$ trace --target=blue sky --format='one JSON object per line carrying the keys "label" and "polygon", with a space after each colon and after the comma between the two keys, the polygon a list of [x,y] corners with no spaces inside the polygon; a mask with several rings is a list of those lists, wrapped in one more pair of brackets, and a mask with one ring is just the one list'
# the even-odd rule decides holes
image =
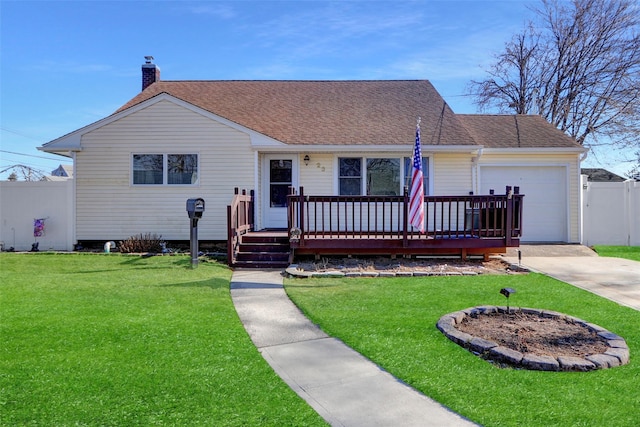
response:
{"label": "blue sky", "polygon": [[[36,147],[109,115],[140,91],[142,65],[145,55],[153,55],[164,80],[260,80],[429,79],[456,113],[477,113],[472,101],[463,95],[470,79],[481,79],[492,58],[533,14],[527,7],[537,2],[513,0],[501,1],[226,1],[0,1],[1,33],[1,131],[0,171],[18,163],[49,172],[68,159],[37,151]],[[591,157],[584,166],[603,166],[619,173],[627,171],[630,165],[616,166],[615,160],[597,162]]]}

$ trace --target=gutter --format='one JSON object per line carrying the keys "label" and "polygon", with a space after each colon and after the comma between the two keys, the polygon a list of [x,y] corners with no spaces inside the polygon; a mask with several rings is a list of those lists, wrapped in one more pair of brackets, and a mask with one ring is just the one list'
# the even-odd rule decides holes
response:
{"label": "gutter", "polygon": [[[413,152],[414,144],[380,145],[358,144],[346,145],[294,145],[288,144],[283,146],[253,146],[252,148],[261,152],[294,153],[327,153],[350,152]],[[452,145],[448,146],[438,145],[426,145],[422,144],[422,153],[455,152],[475,153],[482,150],[483,146],[475,145]]]}

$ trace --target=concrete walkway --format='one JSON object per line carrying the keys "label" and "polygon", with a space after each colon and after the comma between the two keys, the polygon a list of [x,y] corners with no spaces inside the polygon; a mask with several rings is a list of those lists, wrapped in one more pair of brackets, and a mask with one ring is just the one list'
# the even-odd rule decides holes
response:
{"label": "concrete walkway", "polygon": [[[533,271],[542,273],[634,309],[640,310],[640,262],[618,258],[600,257],[590,249],[581,245],[522,245],[519,249],[521,253],[521,265]],[[516,249],[510,249],[507,253],[505,259],[515,264],[519,263]]]}
{"label": "concrete walkway", "polygon": [[282,278],[279,271],[237,270],[232,274],[231,295],[238,314],[251,338],[265,359],[282,379],[332,426],[363,427],[388,426],[419,426],[423,427],[472,426],[476,425],[408,386],[338,340],[328,336],[308,320],[289,299],[284,291]]}
{"label": "concrete walkway", "polygon": [[[308,320],[289,299],[284,291],[281,271],[237,270],[232,274],[231,295],[238,314],[251,338],[265,359],[282,379],[332,426],[362,427],[389,426],[419,426],[423,427],[470,426],[476,425],[408,386],[338,340],[328,336]],[[558,279],[640,311],[640,262],[621,259],[600,257],[588,248],[580,245],[523,245],[517,250],[510,249],[504,258],[515,264],[519,263],[518,252],[522,266]]]}

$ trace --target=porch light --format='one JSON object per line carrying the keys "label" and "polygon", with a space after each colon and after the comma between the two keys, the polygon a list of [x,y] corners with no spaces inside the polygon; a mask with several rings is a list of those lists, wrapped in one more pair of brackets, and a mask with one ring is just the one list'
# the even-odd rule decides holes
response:
{"label": "porch light", "polygon": [[310,159],[309,155],[305,155],[303,159],[304,162],[307,167],[310,161]]}

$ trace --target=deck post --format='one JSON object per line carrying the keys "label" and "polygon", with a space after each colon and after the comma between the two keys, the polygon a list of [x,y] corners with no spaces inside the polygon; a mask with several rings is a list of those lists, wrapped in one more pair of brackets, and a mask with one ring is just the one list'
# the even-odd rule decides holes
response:
{"label": "deck post", "polygon": [[234,238],[233,233],[232,216],[232,207],[227,205],[227,261],[229,266],[233,265],[234,261],[233,254],[234,256],[233,247]]}
{"label": "deck post", "polygon": [[305,209],[304,204],[304,190],[301,185],[299,188],[299,207],[298,205],[299,213],[299,223],[298,225],[301,231],[300,236],[300,240],[299,245],[304,247],[304,237],[305,233],[304,222],[305,215],[304,214]]}
{"label": "deck post", "polygon": [[[242,211],[242,219],[245,224],[247,224],[249,219],[248,216],[248,203],[244,200],[241,205]],[[241,194],[243,196],[246,196],[246,189],[242,189]],[[242,198],[244,199],[246,198],[245,197]]]}
{"label": "deck post", "polygon": [[293,186],[289,186],[288,188],[287,205],[287,230],[289,234],[295,222],[294,211],[295,213],[294,204],[290,202],[291,198],[289,197],[295,194],[295,189]]}
{"label": "deck post", "polygon": [[506,186],[506,193],[507,197],[506,206],[506,216],[504,232],[505,232],[505,246],[510,247],[512,244],[512,235],[514,207],[514,199],[512,190],[512,186]]}
{"label": "deck post", "polygon": [[404,187],[403,210],[403,247],[408,247],[408,218],[409,202],[408,187],[406,186]]}
{"label": "deck post", "polygon": [[251,189],[249,195],[250,193],[250,200],[248,210],[249,214],[249,218],[250,230],[253,231],[255,230],[255,190]]}

